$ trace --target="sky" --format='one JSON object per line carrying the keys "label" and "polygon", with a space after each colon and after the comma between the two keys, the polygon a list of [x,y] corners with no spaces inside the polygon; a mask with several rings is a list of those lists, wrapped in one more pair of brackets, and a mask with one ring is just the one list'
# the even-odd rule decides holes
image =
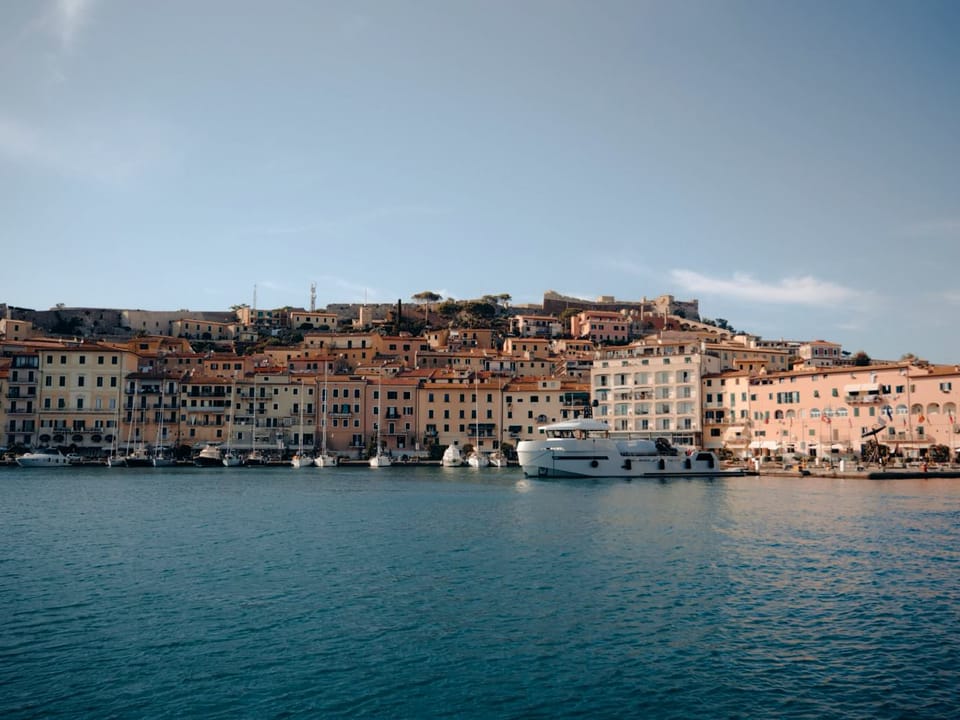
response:
{"label": "sky", "polygon": [[317,304],[398,301],[427,290],[458,300],[508,293],[514,304],[539,303],[547,290],[585,298],[607,295],[630,300],[667,294],[700,301],[701,315],[768,338],[827,339],[879,359],[911,353],[934,362],[960,363],[960,3],[950,0],[661,1],[627,0],[163,0],[3,0],[0,8],[0,302],[42,310],[55,305],[210,310],[256,301],[257,307],[309,307],[311,283],[317,283]]}

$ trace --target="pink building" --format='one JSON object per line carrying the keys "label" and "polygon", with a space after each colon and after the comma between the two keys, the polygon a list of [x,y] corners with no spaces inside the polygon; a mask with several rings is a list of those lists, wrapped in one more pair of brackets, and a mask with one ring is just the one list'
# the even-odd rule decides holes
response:
{"label": "pink building", "polygon": [[618,312],[600,311],[583,311],[571,317],[571,334],[576,338],[588,338],[595,343],[616,343],[625,342],[629,339],[630,319]]}
{"label": "pink building", "polygon": [[748,417],[736,419],[747,431],[751,450],[823,456],[832,453],[862,453],[872,438],[893,453],[909,458],[925,457],[933,445],[946,445],[954,456],[960,448],[960,421],[957,414],[960,403],[960,366],[931,365],[926,363],[912,364],[906,362],[886,365],[827,367],[750,377]]}

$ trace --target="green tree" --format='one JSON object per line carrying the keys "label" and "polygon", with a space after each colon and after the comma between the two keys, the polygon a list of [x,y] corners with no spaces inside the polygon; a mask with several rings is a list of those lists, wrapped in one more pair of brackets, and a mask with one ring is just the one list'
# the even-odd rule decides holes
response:
{"label": "green tree", "polygon": [[447,319],[453,319],[460,313],[461,307],[459,303],[452,299],[448,299],[439,305],[436,310],[438,314]]}
{"label": "green tree", "polygon": [[872,360],[868,354],[865,351],[861,350],[853,355],[852,360],[852,364],[855,366],[869,366],[872,362]]}
{"label": "green tree", "polygon": [[416,303],[424,305],[424,320],[425,326],[428,322],[428,314],[430,304],[438,302],[442,299],[441,295],[432,291],[423,291],[411,296],[411,299]]}

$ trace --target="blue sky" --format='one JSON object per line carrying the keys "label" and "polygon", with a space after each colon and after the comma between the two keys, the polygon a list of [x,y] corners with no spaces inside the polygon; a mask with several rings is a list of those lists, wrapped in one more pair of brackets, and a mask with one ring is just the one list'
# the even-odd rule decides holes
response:
{"label": "blue sky", "polygon": [[258,307],[308,306],[310,282],[318,284],[318,302],[395,302],[427,289],[458,300],[508,292],[516,303],[538,302],[546,289],[587,298],[605,294],[630,299],[667,293],[700,300],[702,314],[770,338],[825,338],[884,359],[911,352],[936,362],[960,362],[960,41],[960,2],[829,2],[457,1],[167,0],[159,2],[5,0],[0,7],[0,302],[41,309],[55,304],[221,310],[257,297]]}

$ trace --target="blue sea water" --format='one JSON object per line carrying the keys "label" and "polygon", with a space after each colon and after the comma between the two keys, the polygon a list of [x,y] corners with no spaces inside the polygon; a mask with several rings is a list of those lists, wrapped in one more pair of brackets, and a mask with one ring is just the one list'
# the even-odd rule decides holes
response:
{"label": "blue sea water", "polygon": [[630,482],[525,480],[516,469],[104,469],[0,470],[0,718],[18,718],[595,717],[706,718],[960,718],[960,480],[881,481],[761,477]]}

